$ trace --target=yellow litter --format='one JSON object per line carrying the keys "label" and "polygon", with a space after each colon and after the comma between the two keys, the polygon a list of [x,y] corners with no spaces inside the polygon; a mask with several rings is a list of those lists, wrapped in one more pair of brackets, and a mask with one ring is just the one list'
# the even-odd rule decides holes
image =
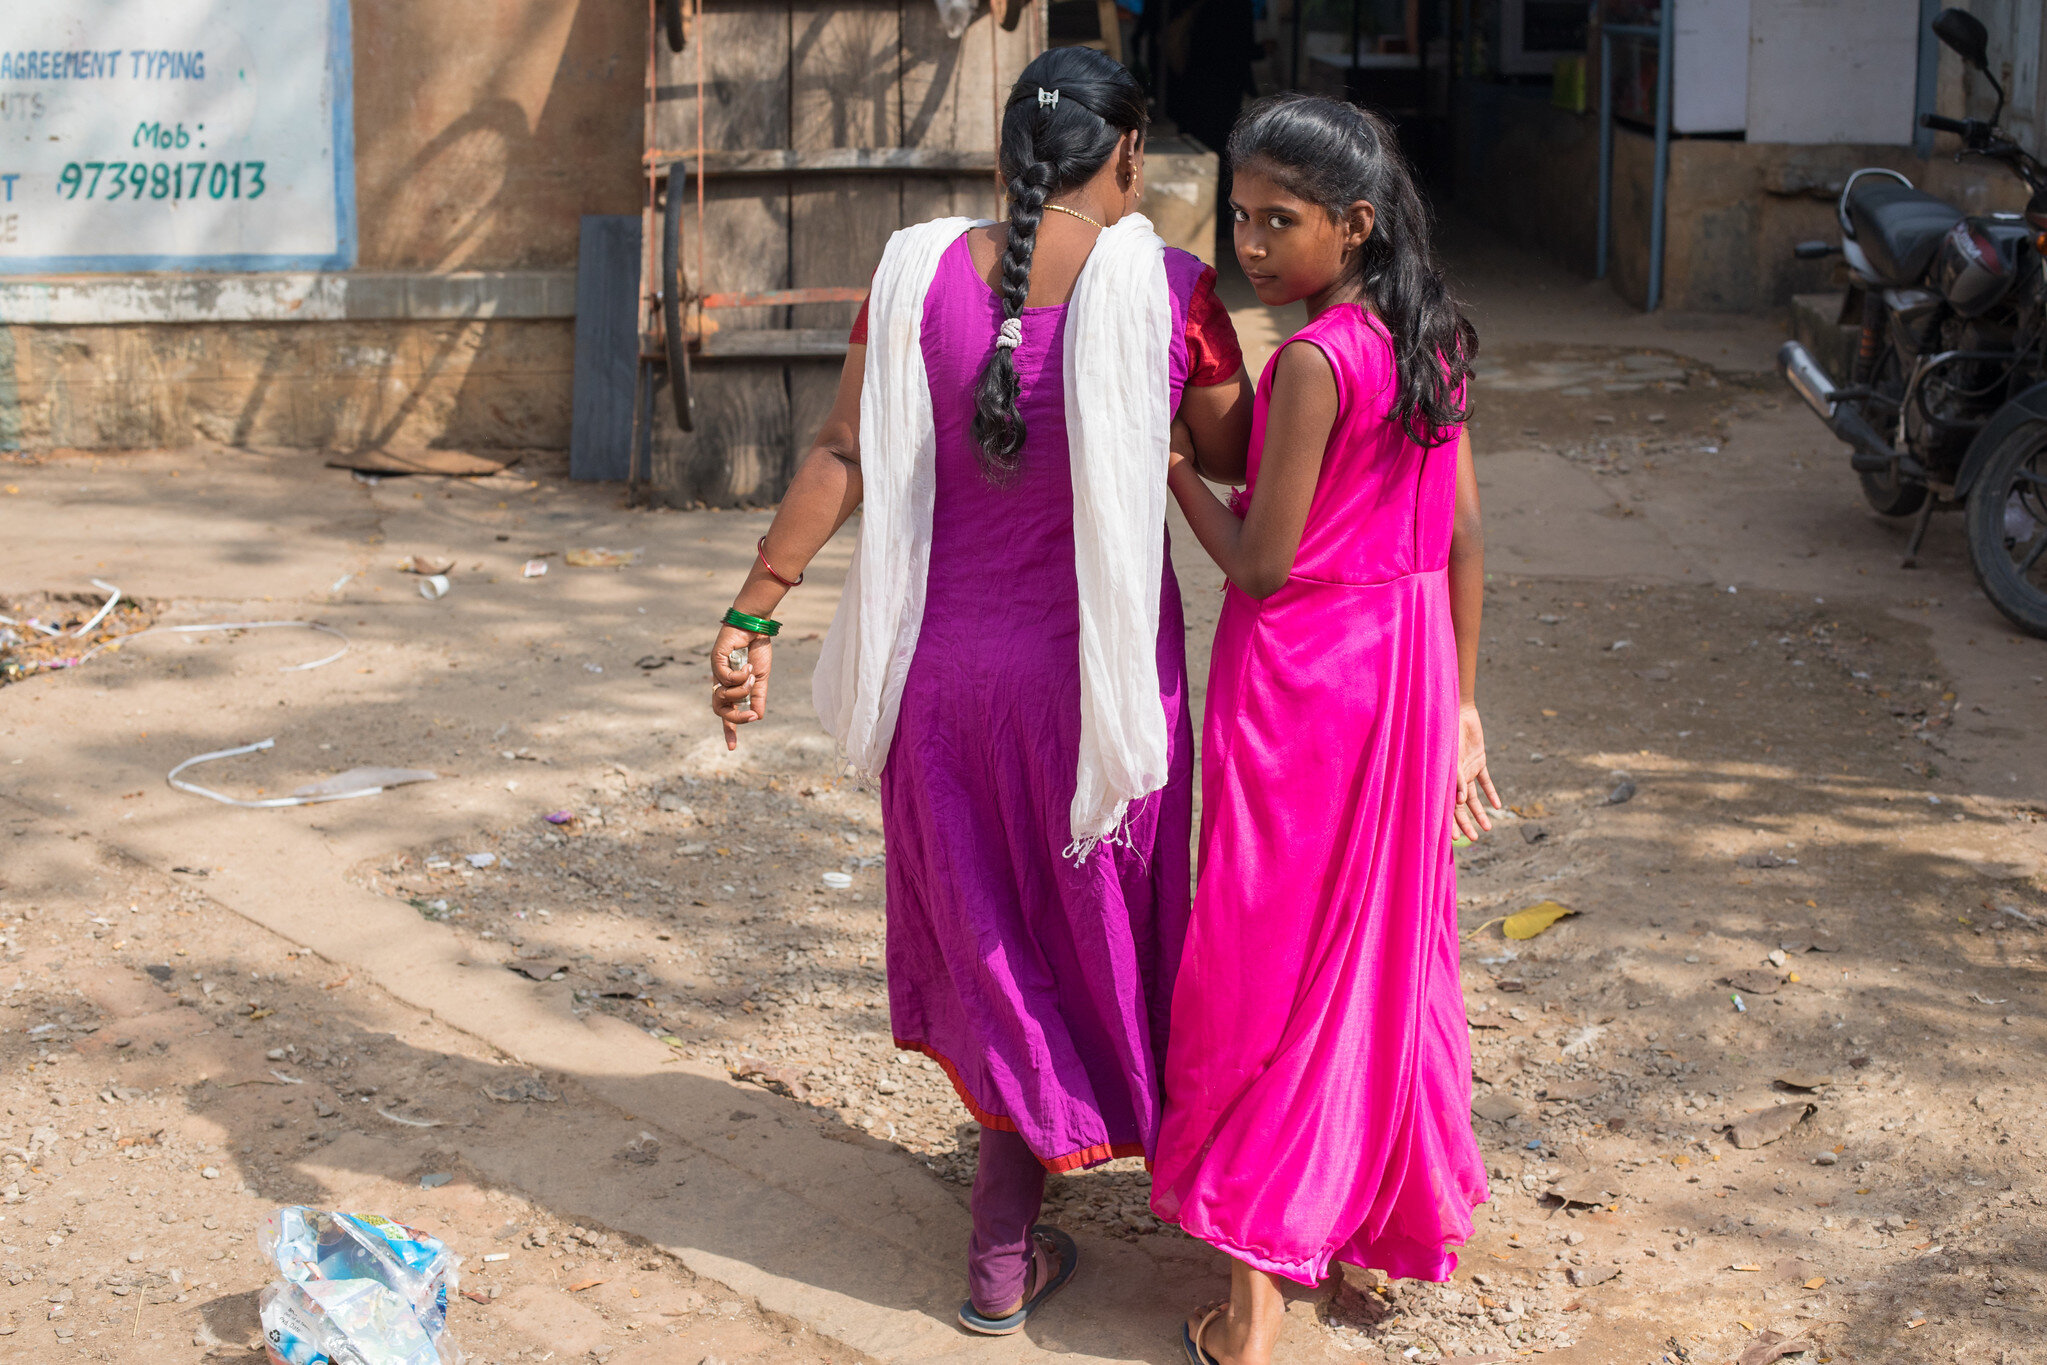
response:
{"label": "yellow litter", "polygon": [[1576,911],[1556,901],[1545,900],[1507,917],[1502,921],[1502,931],[1507,938],[1518,940],[1532,939],[1546,930],[1563,917],[1575,915]]}

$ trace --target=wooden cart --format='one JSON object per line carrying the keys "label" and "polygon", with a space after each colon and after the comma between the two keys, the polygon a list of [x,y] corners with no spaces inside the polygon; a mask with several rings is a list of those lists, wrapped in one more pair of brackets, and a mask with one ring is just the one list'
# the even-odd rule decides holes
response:
{"label": "wooden cart", "polygon": [[949,37],[931,0],[649,0],[640,385],[633,471],[640,492],[676,505],[748,506],[777,500],[833,399],[851,322],[891,232],[945,214],[1000,216],[995,147],[1003,97],[1042,44],[1041,0],[1007,4],[1001,19],[983,8],[958,38]]}

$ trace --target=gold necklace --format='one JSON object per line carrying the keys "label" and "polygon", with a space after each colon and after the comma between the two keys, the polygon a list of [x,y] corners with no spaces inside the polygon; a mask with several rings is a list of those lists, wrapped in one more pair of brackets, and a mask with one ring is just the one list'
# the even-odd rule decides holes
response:
{"label": "gold necklace", "polygon": [[1092,218],[1073,209],[1060,205],[1047,203],[1044,207],[1049,210],[1061,212],[1094,226],[1099,230],[1106,230],[1105,225]]}

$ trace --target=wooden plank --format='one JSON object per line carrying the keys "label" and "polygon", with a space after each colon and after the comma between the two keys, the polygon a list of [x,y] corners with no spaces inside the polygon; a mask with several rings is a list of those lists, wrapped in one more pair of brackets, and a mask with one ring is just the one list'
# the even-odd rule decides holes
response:
{"label": "wooden plank", "polygon": [[[997,157],[993,149],[911,148],[848,148],[807,150],[777,148],[748,151],[707,152],[704,161],[712,179],[737,176],[776,176],[814,174],[940,175],[993,170]],[[655,164],[686,175],[695,174],[696,160],[693,149],[661,148],[651,156]]]}
{"label": "wooden plank", "polygon": [[[706,360],[782,358],[825,358],[842,357],[848,349],[848,325],[807,328],[774,328],[739,330],[722,330],[708,334],[695,354]],[[707,378],[706,383],[719,382],[714,378]],[[724,373],[719,369],[706,374]]]}
{"label": "wooden plank", "polygon": [[[843,8],[833,0],[794,0],[791,10],[792,153],[851,153],[862,160],[895,150],[900,128],[899,85],[900,11]],[[876,180],[872,175],[805,176],[791,181],[791,284],[796,288],[866,285],[890,235],[900,224],[900,180]],[[858,308],[856,302],[809,304],[792,309],[792,327],[845,329]]]}
{"label": "wooden plank", "polygon": [[637,305],[641,263],[641,222],[638,215],[586,215],[582,218],[577,275],[569,472],[575,479],[624,479],[628,477],[638,362]]}
{"label": "wooden plank", "polygon": [[991,177],[980,175],[957,175],[942,179],[924,178],[905,182],[903,200],[905,221],[913,223],[944,216],[961,216],[992,219],[1000,216],[1001,208]]}
{"label": "wooden plank", "polygon": [[[813,360],[792,364],[789,369],[793,449],[793,461],[800,462],[819,433],[835,401],[842,370],[846,338],[843,330],[835,333],[841,355],[832,362]],[[796,466],[792,462],[791,477]]]}
{"label": "wooden plank", "polygon": [[[700,22],[702,58],[704,62],[704,144],[709,151],[746,152],[791,146],[789,115],[789,16],[783,5],[766,8],[710,4]],[[686,87],[691,97],[658,101],[655,113],[654,145],[694,154],[696,145],[698,42],[693,42],[680,54],[669,52],[665,43],[657,44],[657,88]]]}
{"label": "wooden plank", "polygon": [[[957,40],[948,37],[930,0],[904,0],[902,27],[903,146],[916,148],[989,149],[999,146],[1000,107],[1021,70],[1037,52],[1040,26],[1037,11],[1043,0],[1030,0],[1025,16],[1014,31],[1001,31],[992,12],[981,12]],[[994,66],[991,71],[990,41],[994,42]]]}
{"label": "wooden plank", "polygon": [[685,506],[699,502],[711,506],[765,505],[779,499],[793,471],[792,442],[786,363],[772,360],[709,365],[694,373],[697,433],[683,434],[674,426],[671,408],[664,396],[658,405],[652,462],[652,483],[672,505]]}
{"label": "wooden plank", "polygon": [[711,310],[755,306],[774,306],[821,303],[860,303],[866,298],[867,286],[855,287],[817,287],[758,292],[729,292],[704,295],[699,302],[700,307]]}
{"label": "wooden plank", "polygon": [[[674,426],[671,404],[657,403],[651,481],[670,502],[729,506],[777,498],[788,477],[790,433],[787,377],[781,362],[752,360],[707,366],[692,388],[696,396],[696,432],[685,435]],[[700,52],[704,63],[703,140],[708,151],[746,153],[789,146],[789,18],[786,8],[711,4],[702,17],[697,41],[679,55],[658,46],[657,84],[695,83]],[[695,184],[681,183],[686,199],[684,264],[691,286],[703,292],[764,292],[788,287],[788,186],[785,178],[722,180],[714,174],[705,183],[705,211],[698,222]],[[694,98],[656,103],[655,145],[696,149],[698,102]],[[720,313],[720,324],[735,330],[787,326],[784,308],[746,308]]]}

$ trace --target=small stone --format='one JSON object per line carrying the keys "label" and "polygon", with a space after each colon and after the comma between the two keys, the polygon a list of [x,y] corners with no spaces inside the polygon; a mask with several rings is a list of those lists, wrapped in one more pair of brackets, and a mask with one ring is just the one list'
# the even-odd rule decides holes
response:
{"label": "small stone", "polygon": [[275,1048],[267,1051],[265,1055],[268,1060],[275,1061],[281,1061],[285,1060],[287,1054],[283,1048]]}
{"label": "small stone", "polygon": [[142,1249],[135,1249],[127,1253],[126,1259],[130,1264],[141,1263],[146,1257],[146,1251]]}
{"label": "small stone", "polygon": [[1815,1165],[1824,1166],[1832,1166],[1838,1163],[1840,1159],[1838,1154],[1829,1149],[1818,1154],[1813,1160]]}
{"label": "small stone", "polygon": [[664,812],[681,816],[683,824],[695,823],[696,816],[692,806],[678,793],[664,792],[657,798],[657,808]]}
{"label": "small stone", "polygon": [[1767,956],[1767,960],[1771,965],[1780,969],[1784,967],[1787,960],[1786,955],[1782,949],[1773,949]]}
{"label": "small stone", "polygon": [[219,1178],[221,1173],[216,1167],[211,1166],[203,1167],[200,1173],[203,1179],[210,1180],[214,1180]]}

